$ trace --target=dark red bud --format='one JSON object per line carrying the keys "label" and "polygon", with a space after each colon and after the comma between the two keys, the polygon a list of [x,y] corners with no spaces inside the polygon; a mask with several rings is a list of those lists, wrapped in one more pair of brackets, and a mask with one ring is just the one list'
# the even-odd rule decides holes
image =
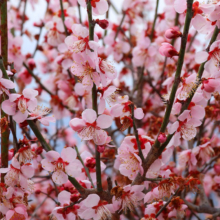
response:
{"label": "dark red bud", "polygon": [[105,29],[109,26],[109,22],[108,21],[104,19],[102,20],[96,19],[96,23],[103,29]]}

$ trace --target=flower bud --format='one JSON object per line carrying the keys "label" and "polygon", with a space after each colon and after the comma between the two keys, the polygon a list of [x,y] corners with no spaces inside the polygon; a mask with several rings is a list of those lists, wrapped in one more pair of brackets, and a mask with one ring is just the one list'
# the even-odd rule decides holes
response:
{"label": "flower bud", "polygon": [[86,158],[85,162],[85,166],[89,168],[93,168],[92,169],[96,166],[96,162],[95,158],[91,157],[87,157],[89,158]]}
{"label": "flower bud", "polygon": [[166,135],[164,133],[160,133],[158,137],[158,141],[161,143],[164,143],[167,139]]}
{"label": "flower bud", "polygon": [[105,146],[102,145],[97,147],[97,151],[100,153],[103,153],[105,149]]}
{"label": "flower bud", "polygon": [[106,29],[108,27],[109,23],[106,19],[101,20],[97,19],[96,18],[96,22],[102,29]]}
{"label": "flower bud", "polygon": [[172,58],[174,56],[179,56],[179,54],[176,50],[171,44],[167,43],[162,43],[162,45],[159,49],[160,54],[163,56],[169,57]]}
{"label": "flower bud", "polygon": [[35,194],[39,195],[41,192],[41,190],[37,190],[36,189]]}
{"label": "flower bud", "polygon": [[178,37],[181,37],[182,35],[182,34],[179,30],[178,32],[178,28],[174,27],[172,28],[171,28],[167,30],[166,29],[165,36],[166,38],[170,39],[174,39]]}

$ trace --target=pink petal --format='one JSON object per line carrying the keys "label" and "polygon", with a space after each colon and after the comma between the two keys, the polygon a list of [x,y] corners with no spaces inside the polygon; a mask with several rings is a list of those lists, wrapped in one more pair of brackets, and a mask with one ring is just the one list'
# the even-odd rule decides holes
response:
{"label": "pink petal", "polygon": [[97,206],[100,200],[100,197],[98,195],[94,194],[90,194],[83,202],[83,204],[87,207],[92,207]]}
{"label": "pink petal", "polygon": [[85,90],[84,86],[80,83],[76,83],[74,89],[76,93],[80,96],[83,96],[85,92]]}
{"label": "pink petal", "polygon": [[125,107],[120,104],[117,104],[115,105],[111,108],[111,115],[115,117],[118,117],[122,115],[123,109]]}
{"label": "pink petal", "polygon": [[70,127],[75,131],[77,132],[82,130],[86,125],[85,121],[83,119],[75,118],[73,119],[69,122]]}
{"label": "pink petal", "polygon": [[16,112],[16,104],[12,102],[8,101],[10,100],[5,100],[2,104],[2,110],[9,115],[14,115]]}
{"label": "pink petal", "polygon": [[169,126],[168,128],[168,132],[169,134],[173,134],[177,129],[179,127],[179,123],[177,120],[176,122]]}
{"label": "pink petal", "polygon": [[16,207],[14,210],[18,213],[24,215],[26,214],[26,210],[22,207]]}
{"label": "pink petal", "polygon": [[12,102],[13,102],[20,97],[22,96],[18,94],[12,94],[9,96],[9,100]]}
{"label": "pink petal", "polygon": [[109,87],[104,93],[103,97],[104,99],[109,96],[117,90],[118,89],[114,86],[109,86]]}
{"label": "pink petal", "polygon": [[0,168],[0,173],[7,173],[10,169],[11,168]]}
{"label": "pink petal", "polygon": [[21,170],[24,176],[28,178],[32,178],[35,172],[34,168],[32,166],[28,165],[23,165],[22,167],[21,165]]}
{"label": "pink petal", "polygon": [[25,113],[23,113],[19,111],[13,115],[13,120],[18,123],[22,123],[23,122],[27,119],[28,115],[28,113],[26,110]]}
{"label": "pink petal", "polygon": [[48,170],[46,171],[53,172],[55,169],[55,165],[54,165],[46,159],[43,159],[41,162],[43,169]]}
{"label": "pink petal", "polygon": [[196,63],[200,63],[198,64],[205,62],[207,59],[209,55],[206,51],[201,51],[197,53],[196,52],[195,59]]}
{"label": "pink petal", "polygon": [[181,14],[182,13],[186,10],[187,7],[186,0],[175,0],[174,5],[174,7],[175,11]]}
{"label": "pink petal", "polygon": [[186,110],[177,118],[181,121],[183,121],[189,117],[190,110]]}
{"label": "pink petal", "polygon": [[107,135],[107,133],[105,131],[101,130],[96,130],[93,138],[95,143],[95,144],[100,145],[102,145],[106,143]]}
{"label": "pink petal", "polygon": [[104,115],[100,115],[97,120],[96,123],[97,121],[97,126],[103,129],[105,129],[111,126],[112,125],[112,121],[113,121],[111,116],[103,114]]}
{"label": "pink petal", "polygon": [[198,31],[200,31],[204,29],[207,23],[207,21],[202,15],[198,14],[192,19],[192,24],[194,28]]}
{"label": "pink petal", "polygon": [[55,122],[56,120],[54,117],[50,116],[46,117],[45,117],[41,119],[38,119],[43,125],[48,126],[49,126],[50,121],[51,122]]}
{"label": "pink petal", "polygon": [[6,220],[10,220],[14,214],[16,212],[13,210],[9,210],[8,212],[7,210],[6,216]]}
{"label": "pink petal", "polygon": [[55,171],[52,176],[53,181],[57,184],[60,185],[67,183],[68,179],[67,173],[66,175],[63,171],[58,171],[60,170],[56,171]]}
{"label": "pink petal", "polygon": [[79,160],[75,160],[75,161],[71,163],[65,167],[65,171],[69,176],[73,177],[77,177],[81,174],[83,166],[82,168],[82,166],[81,162]]}
{"label": "pink petal", "polygon": [[107,12],[108,8],[108,4],[106,0],[100,0],[100,1],[96,3],[96,9],[98,10],[93,9],[96,15],[103,15]]}
{"label": "pink petal", "polygon": [[65,191],[60,192],[58,196],[58,201],[60,202],[62,206],[65,204],[69,204],[70,202],[71,193],[64,190]]}
{"label": "pink petal", "polygon": [[140,120],[141,119],[144,117],[143,109],[142,108],[138,108],[134,110],[134,116],[135,118]]}
{"label": "pink petal", "polygon": [[58,152],[54,151],[50,151],[46,153],[45,158],[50,162],[52,162],[57,161],[60,156],[60,154]]}
{"label": "pink petal", "polygon": [[12,160],[12,166],[17,169],[20,169],[20,164],[16,158],[14,157]]}
{"label": "pink petal", "polygon": [[97,119],[97,115],[95,111],[92,109],[87,109],[83,111],[82,115],[82,119],[84,119],[87,123],[91,123],[92,124]]}
{"label": "pink petal", "polygon": [[106,105],[105,104],[105,100],[102,98],[100,98],[100,101],[98,107],[98,113],[101,114],[104,112]]}
{"label": "pink petal", "polygon": [[15,84],[10,80],[4,79],[0,79],[1,84],[6,88],[11,89],[15,88]]}
{"label": "pink petal", "polygon": [[202,119],[205,117],[205,111],[204,107],[200,106],[201,105],[197,105],[191,108],[191,115],[193,118]]}
{"label": "pink petal", "polygon": [[61,155],[62,159],[66,162],[73,162],[76,158],[77,155],[75,150],[73,148],[69,147],[65,148],[64,148],[61,153]]}
{"label": "pink petal", "polygon": [[22,92],[25,98],[31,99],[35,98],[38,94],[38,91],[36,90],[34,90],[30,88],[27,88],[22,91],[24,92]]}

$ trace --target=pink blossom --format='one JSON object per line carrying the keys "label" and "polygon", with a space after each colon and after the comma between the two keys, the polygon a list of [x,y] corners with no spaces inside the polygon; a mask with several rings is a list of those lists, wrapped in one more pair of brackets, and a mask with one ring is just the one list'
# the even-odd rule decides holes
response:
{"label": "pink blossom", "polygon": [[214,156],[215,153],[213,149],[210,145],[210,142],[208,142],[204,144],[196,147],[194,149],[193,147],[192,153],[194,154],[198,161],[198,165],[201,166],[203,165],[210,160],[212,156]]}
{"label": "pink blossom", "polygon": [[118,99],[117,88],[114,86],[110,86],[106,87],[101,87],[103,88],[99,87],[98,90],[98,92],[101,93],[100,101],[98,107],[98,113],[101,114],[103,113],[106,107],[106,102],[108,103],[110,107],[111,107],[111,106],[116,104]]}
{"label": "pink blossom", "polygon": [[64,32],[64,27],[61,18],[57,17],[58,16],[53,16],[53,20],[46,23],[45,26],[48,31],[47,35],[48,39],[48,43],[52,46],[59,46],[57,45],[63,42],[65,37],[62,33]]}
{"label": "pink blossom", "polygon": [[92,49],[90,48],[98,47],[98,44],[94,41],[89,41],[89,30],[85,27],[79,24],[73,24],[72,28],[73,35],[66,37],[65,42],[68,47],[72,52],[76,53],[80,53]]}
{"label": "pink blossom", "polygon": [[0,173],[7,173],[5,177],[5,182],[8,186],[12,186],[13,187],[17,185],[19,185],[23,188],[21,189],[27,190],[30,186],[28,180],[29,178],[33,177],[34,173],[34,169],[31,165],[30,163],[25,164],[21,165],[20,164],[16,158],[14,157],[12,160],[12,162],[9,168],[0,168]]}
{"label": "pink blossom", "polygon": [[81,202],[80,207],[78,214],[79,214],[80,218],[86,219],[90,219],[93,218],[94,220],[105,219],[112,219],[113,207],[113,205],[112,204],[108,204],[106,201],[102,201],[98,195],[96,194],[90,194],[86,199]]}
{"label": "pink blossom", "polygon": [[178,37],[181,37],[182,35],[182,33],[180,32],[178,27],[173,27],[171,28],[167,30],[166,29],[165,36],[166,38],[170,39],[174,39]]}
{"label": "pink blossom", "polygon": [[51,215],[56,217],[57,219],[58,220],[65,220],[63,219],[69,220],[73,220],[77,219],[77,210],[79,209],[79,205],[74,205],[70,206],[71,200],[70,201],[71,195],[71,193],[64,190],[65,191],[60,192],[58,196],[58,200],[61,206],[57,207],[53,210]]}
{"label": "pink blossom", "polygon": [[115,68],[111,62],[98,57],[96,60],[96,68],[99,73],[101,82],[103,86],[107,86],[107,85],[110,81],[115,79],[117,75]]}
{"label": "pink blossom", "polygon": [[96,70],[96,66],[95,62],[96,56],[94,52],[90,52],[89,54],[74,54],[74,63],[71,67],[71,71],[74,75],[78,76],[81,80],[83,85],[87,87],[89,88],[87,89],[91,89],[93,85],[93,81],[98,87],[100,82],[100,77]]}
{"label": "pink blossom", "polygon": [[179,56],[179,54],[176,50],[171,44],[167,43],[162,43],[162,45],[159,49],[160,54],[163,56],[169,57],[172,58],[174,56]]}
{"label": "pink blossom", "polygon": [[179,156],[179,168],[181,171],[185,169],[187,164],[189,167],[190,172],[191,170],[195,170],[196,164],[197,164],[197,160],[195,154],[191,151],[193,150],[185,150],[181,152]]}
{"label": "pink blossom", "polygon": [[69,124],[73,130],[77,132],[79,136],[82,140],[92,140],[98,145],[106,144],[107,134],[104,130],[101,129],[105,129],[111,126],[112,122],[112,118],[108,115],[104,115],[104,114],[97,117],[97,115],[95,111],[91,109],[87,109],[83,111],[82,115],[82,119],[76,118],[72,119]]}
{"label": "pink blossom", "polygon": [[27,88],[23,90],[22,95],[16,94],[12,94],[9,96],[9,100],[5,100],[2,104],[2,108],[8,115],[12,115],[14,120],[18,123],[20,123],[27,119],[28,115],[28,110],[31,111],[35,109],[37,105],[37,101],[35,97],[38,95],[38,91],[31,89]]}
{"label": "pink blossom", "polygon": [[32,120],[36,119],[42,123],[43,125],[48,126],[49,126],[50,121],[51,122],[55,122],[55,118],[51,116],[47,116],[50,112],[51,110],[50,109],[46,107],[47,108],[42,108],[42,106],[37,106],[34,110],[30,111],[29,110],[29,115],[30,117],[26,119],[28,120]]}
{"label": "pink blossom", "polygon": [[68,148],[64,148],[61,153],[61,156],[58,152],[54,151],[50,151],[46,153],[45,157],[46,158],[41,161],[42,167],[46,170],[50,172],[53,172],[52,177],[52,178],[55,183],[60,185],[66,183],[68,180],[68,175],[72,177],[76,177],[80,174],[81,170],[81,165],[80,161],[76,159],[76,151],[69,147]]}
{"label": "pink blossom", "polygon": [[177,121],[171,125],[170,126],[168,129],[168,131],[171,135],[172,134],[176,131],[175,136],[180,138],[180,136],[184,138],[182,139],[189,140],[190,140],[196,136],[196,126],[197,128],[200,124],[201,126],[201,121],[199,119],[195,118],[189,118],[189,115],[190,111],[188,110],[186,110],[178,117],[179,121]]}
{"label": "pink blossom", "polygon": [[136,185],[130,186],[132,185],[126,185],[128,186],[120,187],[121,193],[122,194],[113,196],[113,200],[112,198],[114,210],[118,210],[121,211],[121,210],[125,211],[125,214],[128,210],[133,211],[138,205],[139,207],[139,202],[143,199],[145,194],[141,191],[145,190],[143,185]]}

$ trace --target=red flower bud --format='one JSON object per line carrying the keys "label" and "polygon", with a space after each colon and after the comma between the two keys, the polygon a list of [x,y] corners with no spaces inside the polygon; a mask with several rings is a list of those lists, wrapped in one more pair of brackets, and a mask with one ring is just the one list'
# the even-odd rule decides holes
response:
{"label": "red flower bud", "polygon": [[106,29],[108,27],[109,23],[108,21],[104,19],[102,20],[96,19],[96,22],[102,29]]}
{"label": "red flower bud", "polygon": [[36,189],[35,194],[40,194],[41,192],[41,190],[37,190]]}
{"label": "red flower bud", "polygon": [[160,133],[158,137],[158,141],[161,143],[164,143],[167,139],[166,135],[164,133]]}
{"label": "red flower bud", "polygon": [[89,158],[86,158],[85,162],[85,166],[89,168],[93,168],[92,169],[96,166],[96,162],[95,158],[91,157],[87,157]]}
{"label": "red flower bud", "polygon": [[105,149],[105,146],[101,145],[103,146],[98,146],[97,149],[98,152],[103,153]]}

